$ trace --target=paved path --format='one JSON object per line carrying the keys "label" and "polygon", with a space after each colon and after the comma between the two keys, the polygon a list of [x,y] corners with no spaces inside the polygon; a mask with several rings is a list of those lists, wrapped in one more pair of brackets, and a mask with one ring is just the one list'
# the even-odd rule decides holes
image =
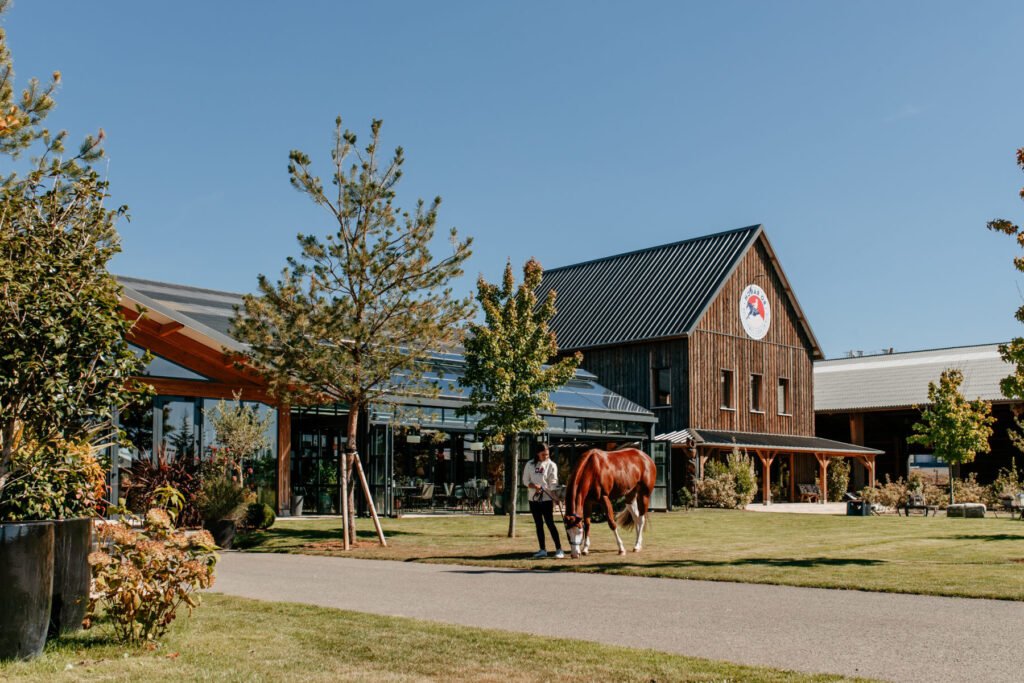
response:
{"label": "paved path", "polygon": [[[293,555],[228,552],[217,568],[216,592],[267,600],[295,602],[458,624],[588,640],[755,665],[903,681],[1016,681],[1024,679],[1024,604],[1004,601],[974,600],[776,586],[505,569]],[[562,612],[547,605],[557,595],[569,607]]]}

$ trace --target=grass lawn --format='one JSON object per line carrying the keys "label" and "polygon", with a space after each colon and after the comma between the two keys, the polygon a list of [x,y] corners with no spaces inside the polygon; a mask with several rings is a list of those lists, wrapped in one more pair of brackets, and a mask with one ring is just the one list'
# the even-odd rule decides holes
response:
{"label": "grass lawn", "polygon": [[632,681],[822,681],[847,680],[831,676],[811,676],[764,668],[747,667],[648,651],[439,624],[402,618],[376,616],[293,604],[262,602],[211,594],[191,619],[180,617],[159,649],[127,651],[105,640],[103,632],[94,629],[52,643],[41,658],[30,662],[0,664],[0,680],[9,681],[251,681],[257,680],[492,681],[601,680]]}
{"label": "grass lawn", "polygon": [[[507,517],[487,516],[385,519],[384,526],[390,548],[377,547],[370,520],[358,520],[360,544],[347,555],[351,557],[611,573],[971,597],[1024,600],[1024,522],[1007,518],[963,519],[882,516],[856,517],[749,512],[703,509],[687,512],[653,513],[643,552],[617,556],[613,536],[605,524],[593,526],[591,556],[577,560],[533,560],[528,556],[537,548],[531,517],[520,516],[518,539],[506,539]],[[286,520],[247,539],[253,551],[340,555],[340,519]],[[632,531],[623,534],[628,549],[633,545]]]}

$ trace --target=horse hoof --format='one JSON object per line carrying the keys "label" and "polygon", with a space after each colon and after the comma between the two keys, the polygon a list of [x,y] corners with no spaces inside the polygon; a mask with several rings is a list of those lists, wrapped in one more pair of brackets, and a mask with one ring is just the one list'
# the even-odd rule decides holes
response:
{"label": "horse hoof", "polygon": [[618,551],[618,555],[622,556],[626,555],[626,551],[624,549]]}
{"label": "horse hoof", "polygon": [[582,553],[582,555],[589,555],[589,550],[584,550]]}
{"label": "horse hoof", "polygon": [[571,554],[571,558],[574,559],[578,559],[580,555],[576,552],[572,552]]}
{"label": "horse hoof", "polygon": [[640,548],[633,548],[632,551],[633,552],[635,553],[640,551]]}

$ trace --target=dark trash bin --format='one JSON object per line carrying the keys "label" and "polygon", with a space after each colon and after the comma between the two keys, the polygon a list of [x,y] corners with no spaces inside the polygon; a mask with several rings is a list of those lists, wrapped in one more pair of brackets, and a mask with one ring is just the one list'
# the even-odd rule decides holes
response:
{"label": "dark trash bin", "polygon": [[870,505],[867,501],[861,500],[847,500],[846,516],[868,516],[871,514]]}

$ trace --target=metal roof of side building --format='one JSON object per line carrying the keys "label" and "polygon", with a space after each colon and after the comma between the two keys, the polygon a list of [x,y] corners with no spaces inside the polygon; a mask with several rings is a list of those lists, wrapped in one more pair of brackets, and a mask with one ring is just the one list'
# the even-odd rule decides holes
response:
{"label": "metal roof of side building", "polygon": [[961,370],[964,376],[961,392],[969,399],[981,398],[988,401],[1007,401],[1000,391],[999,381],[1011,373],[1012,368],[1001,360],[997,344],[980,345],[875,355],[817,361],[814,366],[814,400],[816,412],[838,412],[906,408],[928,404],[928,382],[937,382],[943,370],[953,368]]}

